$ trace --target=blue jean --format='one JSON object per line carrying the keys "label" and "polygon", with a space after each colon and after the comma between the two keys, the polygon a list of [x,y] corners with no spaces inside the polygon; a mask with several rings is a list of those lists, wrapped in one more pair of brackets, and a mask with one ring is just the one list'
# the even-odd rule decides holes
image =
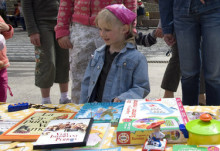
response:
{"label": "blue jean", "polygon": [[[182,76],[181,83],[182,81],[183,105],[198,105],[199,83],[199,79],[201,64],[201,57],[202,59],[202,65],[204,69],[205,82],[206,86],[206,99],[207,105],[220,105],[220,51],[220,8],[200,14],[194,15],[188,14],[184,15],[179,13],[174,13],[174,24],[177,40],[179,52],[180,61],[180,65]],[[200,44],[201,44],[203,50],[204,51],[200,52]]]}

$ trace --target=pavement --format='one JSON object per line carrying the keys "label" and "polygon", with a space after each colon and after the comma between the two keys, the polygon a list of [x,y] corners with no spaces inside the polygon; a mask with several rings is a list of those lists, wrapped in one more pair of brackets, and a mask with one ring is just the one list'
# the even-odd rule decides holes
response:
{"label": "pavement", "polygon": [[[12,38],[7,41],[8,55],[11,65],[8,69],[8,77],[9,85],[13,93],[13,97],[12,98],[8,92],[8,96],[7,103],[13,103],[26,102],[39,104],[41,101],[41,96],[40,89],[34,85],[34,72],[35,68],[34,55],[34,47],[30,42],[26,32],[20,28],[16,28],[13,38]],[[166,53],[170,48],[164,43],[163,39],[158,39],[158,43],[153,46],[148,48],[142,46],[138,46],[138,50],[143,53],[146,57],[148,61],[149,75],[150,85],[151,91],[147,98],[152,99],[159,98],[163,97],[164,90],[160,88],[161,83],[165,69],[166,69],[167,63],[170,57],[166,57]],[[51,100],[53,104],[58,104],[60,96],[59,88],[58,84],[54,84],[51,90]],[[174,97],[182,97],[181,88],[180,85]],[[152,31],[152,29],[147,30],[142,30],[142,32],[147,33]],[[69,86],[71,89],[71,80]],[[69,90],[69,95],[71,93]]]}

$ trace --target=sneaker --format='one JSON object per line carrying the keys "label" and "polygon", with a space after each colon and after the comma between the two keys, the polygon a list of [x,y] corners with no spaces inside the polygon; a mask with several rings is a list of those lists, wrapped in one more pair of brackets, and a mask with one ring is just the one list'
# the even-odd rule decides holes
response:
{"label": "sneaker", "polygon": [[52,104],[51,101],[42,101],[41,104]]}
{"label": "sneaker", "polygon": [[65,99],[67,100],[61,101],[61,99],[59,100],[59,104],[64,104],[71,103],[71,99],[69,98]]}

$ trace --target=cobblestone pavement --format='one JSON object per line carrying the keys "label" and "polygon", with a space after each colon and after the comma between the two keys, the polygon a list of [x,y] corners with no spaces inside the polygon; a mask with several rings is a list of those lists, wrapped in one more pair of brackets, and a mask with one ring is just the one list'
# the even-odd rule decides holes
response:
{"label": "cobblestone pavement", "polygon": [[[12,103],[24,102],[25,101],[32,103],[41,103],[41,96],[39,88],[34,85],[34,70],[35,65],[34,58],[34,48],[30,42],[26,32],[22,31],[18,28],[15,29],[15,33],[13,38],[7,41],[8,55],[12,65],[8,68],[9,84],[14,95],[12,98],[8,93],[8,98],[7,102]],[[149,75],[151,91],[147,97],[151,99],[155,98],[159,98],[163,97],[164,90],[160,88],[160,86],[162,79],[167,63],[166,63],[170,58],[165,56],[165,55],[169,47],[164,44],[163,40],[159,39],[157,44],[149,48],[137,46],[139,50],[146,56],[149,63]],[[58,84],[54,84],[54,85],[51,89],[51,97],[52,103],[57,104],[60,96],[59,88]],[[181,97],[181,88],[179,87],[175,96],[177,97]],[[142,31],[147,33],[153,30]],[[69,87],[71,87],[71,83],[70,81]],[[70,96],[70,91],[69,94]]]}
{"label": "cobblestone pavement", "polygon": [[[15,28],[15,30],[13,38],[12,38],[7,41],[8,55],[9,58],[11,62],[19,62],[34,61],[34,47],[30,42],[27,32],[22,31],[22,29],[20,28]],[[169,48],[164,42],[163,39],[158,39],[156,44],[150,47],[138,46],[138,50],[142,52],[147,58],[149,62],[162,62],[170,60],[168,59],[170,58],[165,55]],[[152,29],[148,29],[150,30],[139,30],[144,33],[148,33],[152,31]]]}

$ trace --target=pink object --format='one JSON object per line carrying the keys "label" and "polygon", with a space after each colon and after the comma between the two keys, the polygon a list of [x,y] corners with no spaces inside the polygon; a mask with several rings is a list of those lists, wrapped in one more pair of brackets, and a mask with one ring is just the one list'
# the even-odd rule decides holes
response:
{"label": "pink object", "polygon": [[133,11],[135,11],[137,6],[137,0],[92,0],[94,1],[88,0],[60,0],[59,12],[58,15],[57,24],[55,28],[56,33],[56,37],[57,39],[65,36],[69,36],[70,32],[69,30],[70,22],[82,24],[82,25],[95,26],[94,20],[99,11],[100,11],[107,6],[111,4],[119,4],[123,3],[127,8]]}
{"label": "pink object", "polygon": [[128,9],[122,4],[112,4],[114,5],[110,5],[106,7],[105,8],[112,12],[123,24],[131,24],[135,19],[137,15],[135,15],[137,14]]}
{"label": "pink object", "polygon": [[0,102],[6,102],[7,96],[8,83],[8,79],[7,70],[5,67],[4,69],[0,70]]}

